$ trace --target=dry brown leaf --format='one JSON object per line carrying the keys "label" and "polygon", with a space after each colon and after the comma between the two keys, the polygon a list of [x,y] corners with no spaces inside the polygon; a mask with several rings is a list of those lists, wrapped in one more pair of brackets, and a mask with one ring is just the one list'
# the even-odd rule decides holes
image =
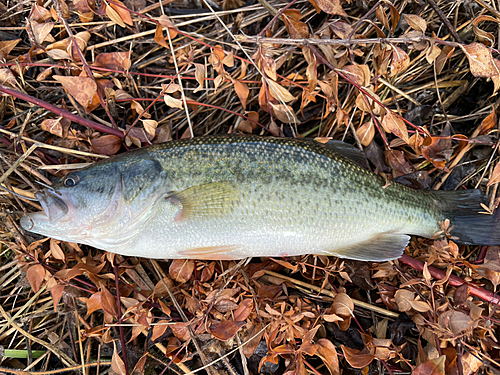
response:
{"label": "dry brown leaf", "polygon": [[[121,1],[117,0],[112,0],[106,3],[106,13],[111,19],[122,27],[126,28],[125,23],[130,26],[134,26],[130,14],[130,12]],[[108,8],[112,8],[109,11],[111,14],[113,9],[115,18],[111,18],[108,12]],[[116,21],[119,20],[119,22]]]}
{"label": "dry brown leaf", "polygon": [[342,350],[344,354],[345,359],[352,367],[360,369],[364,368],[370,364],[375,358],[375,356],[371,354],[366,353],[362,353],[358,350],[347,347],[348,346],[341,345]]}
{"label": "dry brown leaf", "polygon": [[197,92],[203,89],[204,85],[205,75],[205,66],[201,64],[195,63],[195,77],[199,85],[194,91],[195,92]]}
{"label": "dry brown leaf", "polygon": [[153,120],[141,120],[143,124],[145,131],[153,137],[156,135],[156,129],[158,124],[157,121]]}
{"label": "dry brown leaf", "polygon": [[480,43],[474,43],[467,45],[460,45],[460,46],[468,58],[471,74],[476,77],[489,78],[500,74],[500,72],[493,60],[491,52],[484,44]]}
{"label": "dry brown leaf", "polygon": [[444,67],[446,62],[452,55],[455,49],[454,47],[448,46],[443,46],[441,52],[435,61],[436,67],[436,73],[439,74],[441,73]]}
{"label": "dry brown leaf", "polygon": [[392,77],[397,75],[403,72],[409,67],[410,63],[410,59],[407,53],[398,47],[394,46],[393,49],[392,57],[392,61],[390,66],[391,70],[390,76]]}
{"label": "dry brown leaf", "polygon": [[410,311],[412,307],[411,303],[409,303],[415,299],[415,293],[412,292],[404,289],[399,289],[395,294],[395,300],[398,307],[399,311],[403,312]]}
{"label": "dry brown leaf", "polygon": [[438,319],[440,326],[446,329],[447,328],[454,334],[460,334],[464,331],[469,329],[469,328],[473,327],[473,320],[469,316],[462,312],[452,310],[448,310],[441,314]]}
{"label": "dry brown leaf", "polygon": [[44,280],[46,271],[43,265],[39,264],[36,264],[29,267],[26,274],[28,280],[34,292],[38,292],[40,290],[42,283]]}
{"label": "dry brown leaf", "polygon": [[294,100],[295,98],[289,91],[282,86],[276,82],[270,79],[266,79],[266,81],[265,81],[268,85],[272,95],[275,98],[286,103]]}
{"label": "dry brown leaf", "polygon": [[227,320],[229,321],[218,322],[210,325],[209,330],[212,335],[218,339],[224,341],[228,340],[234,336],[247,322],[241,321],[237,321]]}
{"label": "dry brown leaf", "polygon": [[53,78],[57,81],[61,83],[68,93],[72,95],[84,109],[88,110],[91,104],[92,104],[92,100],[97,91],[97,85],[94,80],[88,77],[75,77],[54,75]]}
{"label": "dry brown leaf", "polygon": [[249,90],[246,84],[243,83],[237,80],[233,80],[234,87],[239,99],[240,99],[241,103],[242,103],[243,109],[246,109],[247,99],[250,91]]}
{"label": "dry brown leaf", "polygon": [[366,147],[371,143],[375,135],[375,128],[373,123],[371,120],[362,125],[357,129],[356,133],[362,145]]}
{"label": "dry brown leaf", "polygon": [[17,45],[21,40],[22,39],[14,39],[16,40],[0,41],[0,60],[6,59],[9,54]]}
{"label": "dry brown leaf", "polygon": [[169,268],[169,274],[172,279],[180,283],[185,283],[190,280],[194,270],[194,260],[173,259],[171,264]]}
{"label": "dry brown leaf", "polygon": [[178,99],[175,98],[169,95],[165,94],[164,96],[165,104],[172,108],[176,108],[183,109],[183,104],[182,100]]}
{"label": "dry brown leaf", "polygon": [[105,313],[109,314],[114,317],[118,316],[117,307],[117,301],[115,297],[106,287],[102,287],[101,290],[101,298],[102,308]]}
{"label": "dry brown leaf", "polygon": [[285,123],[294,123],[298,124],[300,122],[296,116],[293,110],[293,108],[285,104],[277,104],[269,103],[273,111],[273,113],[278,120]]}
{"label": "dry brown leaf", "polygon": [[91,140],[91,145],[95,152],[99,154],[106,155],[113,155],[117,153],[121,148],[122,140],[118,136],[112,135],[105,135],[98,138]]}
{"label": "dry brown leaf", "polygon": [[341,4],[340,0],[315,0],[315,3],[319,9],[320,9],[324,12],[331,15],[339,15],[344,17],[348,17],[341,5]]}
{"label": "dry brown leaf", "polygon": [[131,52],[121,52],[101,53],[96,56],[95,61],[92,65],[96,67],[99,67],[114,70],[127,70],[131,67],[131,62],[130,58]]}
{"label": "dry brown leaf", "polygon": [[50,42],[54,42],[54,38],[50,35],[50,33],[55,25],[55,23],[49,22],[43,23],[39,23],[35,21],[31,21],[31,29],[33,30],[33,34],[37,43],[40,45],[45,41]]}
{"label": "dry brown leaf", "polygon": [[[174,39],[178,34],[174,23],[171,21],[169,17],[165,15],[162,15],[157,19],[160,25],[168,31],[170,38],[170,39]],[[170,46],[166,45],[167,49],[168,48]]]}
{"label": "dry brown leaf", "polygon": [[[151,340],[154,341],[156,340],[164,334],[168,327],[168,325],[166,324],[158,324],[153,327],[152,337],[151,335]],[[162,323],[163,321],[164,320],[160,320],[159,323]]]}
{"label": "dry brown leaf", "polygon": [[408,132],[406,126],[406,125],[402,119],[391,111],[387,111],[382,121],[382,126],[387,133],[392,133],[401,139],[408,144],[409,140]]}
{"label": "dry brown leaf", "polygon": [[338,355],[334,345],[333,345],[331,341],[325,338],[321,338],[316,341],[317,347],[316,355],[321,358],[324,363],[328,369],[331,375],[340,375],[340,371],[339,364]]}
{"label": "dry brown leaf", "polygon": [[412,375],[445,375],[445,370],[446,354],[439,357],[420,364],[412,371]]}
{"label": "dry brown leaf", "polygon": [[127,375],[126,368],[125,370],[125,365],[121,357],[119,356],[118,351],[116,347],[116,344],[117,343],[113,342],[114,349],[112,357],[111,366],[112,369],[116,374],[121,375]]}
{"label": "dry brown leaf", "polygon": [[410,27],[417,31],[423,32],[424,34],[427,28],[427,22],[421,17],[415,14],[403,14],[404,17],[408,23]]}
{"label": "dry brown leaf", "polygon": [[58,241],[57,241],[52,238],[50,240],[50,248],[52,256],[56,259],[65,261],[65,255],[63,251],[59,245]]}
{"label": "dry brown leaf", "polygon": [[442,52],[441,49],[434,44],[431,44],[431,45],[426,52],[426,59],[430,65],[431,64],[432,64]]}
{"label": "dry brown leaf", "polygon": [[306,23],[299,21],[292,17],[290,17],[285,14],[282,17],[282,18],[289,33],[292,39],[304,39],[309,38],[310,33],[308,25]]}

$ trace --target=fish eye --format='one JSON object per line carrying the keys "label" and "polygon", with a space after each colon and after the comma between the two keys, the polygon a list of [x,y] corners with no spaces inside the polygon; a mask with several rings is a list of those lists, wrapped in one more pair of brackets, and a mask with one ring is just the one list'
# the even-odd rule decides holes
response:
{"label": "fish eye", "polygon": [[66,187],[72,187],[77,185],[80,180],[79,176],[75,174],[71,173],[67,175],[64,180],[63,183]]}

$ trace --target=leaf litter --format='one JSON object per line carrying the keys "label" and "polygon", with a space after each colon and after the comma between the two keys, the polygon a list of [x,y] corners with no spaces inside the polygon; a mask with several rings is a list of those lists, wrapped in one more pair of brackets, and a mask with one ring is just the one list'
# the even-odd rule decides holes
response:
{"label": "leaf litter", "polygon": [[57,0],[49,3],[0,2],[0,164],[1,170],[0,359],[0,371],[11,374],[109,371],[116,374],[151,373],[294,374],[412,373],[418,375],[497,373],[500,369],[499,319],[497,287],[500,283],[499,248],[455,245],[450,223],[442,223],[442,237],[431,240],[414,238],[399,261],[368,264],[314,255],[281,259],[252,259],[244,262],[179,260],[159,262],[108,254],[75,244],[33,237],[16,226],[21,213],[41,208],[31,199],[38,183],[47,185],[81,165],[147,145],[209,134],[250,134],[344,140],[363,150],[375,172],[415,188],[452,189],[482,188],[491,198],[483,213],[490,214],[498,207],[499,166],[497,116],[500,75],[497,45],[499,11],[495,2],[384,1],[214,1],[166,0],[162,2]]}

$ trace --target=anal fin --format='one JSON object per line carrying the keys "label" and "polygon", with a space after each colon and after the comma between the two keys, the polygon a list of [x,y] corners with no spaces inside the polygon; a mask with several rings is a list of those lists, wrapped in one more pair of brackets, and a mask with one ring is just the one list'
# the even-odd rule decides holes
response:
{"label": "anal fin", "polygon": [[230,255],[230,251],[236,250],[242,247],[242,245],[223,245],[219,246],[214,246],[200,247],[182,251],[178,253],[183,257],[191,259],[210,260],[234,260],[239,258]]}
{"label": "anal fin", "polygon": [[380,233],[362,242],[330,251],[326,251],[326,255],[339,256],[337,257],[346,258],[363,261],[370,261],[379,262],[391,260],[399,258],[401,256],[409,242],[410,236],[404,234],[390,233]]}

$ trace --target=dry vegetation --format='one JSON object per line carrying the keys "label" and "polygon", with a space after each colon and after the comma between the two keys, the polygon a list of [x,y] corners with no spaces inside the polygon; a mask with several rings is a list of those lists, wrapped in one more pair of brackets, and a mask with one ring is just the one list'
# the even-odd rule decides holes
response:
{"label": "dry vegetation", "polygon": [[[496,209],[499,176],[497,115],[500,74],[498,57],[500,5],[496,0],[457,1],[435,0],[312,0],[308,1],[178,0],[56,0],[40,1],[0,0],[0,162],[1,204],[0,313],[0,372],[57,374],[67,370],[89,374],[175,373],[254,374],[259,372],[292,375],[395,373],[471,375],[477,373],[500,374],[499,320],[497,287],[500,282],[499,248],[457,246],[449,236],[439,240],[413,239],[400,261],[371,264],[310,255],[289,259],[251,259],[240,262],[218,261],[153,261],[106,254],[87,247],[33,236],[20,230],[18,223],[23,212],[39,209],[37,202],[27,200],[37,188],[87,163],[148,144],[207,134],[247,133],[293,137],[334,137],[363,148],[374,171],[413,187],[448,190],[479,187],[488,193],[491,205],[483,207],[487,215]],[[445,222],[443,233],[454,235]]]}

